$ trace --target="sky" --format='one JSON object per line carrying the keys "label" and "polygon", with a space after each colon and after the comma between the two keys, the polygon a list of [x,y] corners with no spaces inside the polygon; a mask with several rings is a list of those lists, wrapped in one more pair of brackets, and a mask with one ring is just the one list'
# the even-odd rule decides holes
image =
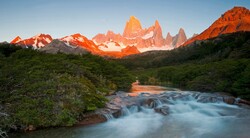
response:
{"label": "sky", "polygon": [[50,34],[54,38],[59,38],[76,33],[80,33],[90,39],[99,33],[105,33],[109,30],[122,34],[126,23],[132,15],[139,19],[143,28],[147,28],[153,25],[156,19],[158,20],[162,28],[163,35],[165,38],[169,31],[172,35],[176,35],[181,27],[185,30],[187,36],[190,37],[195,33],[200,33],[207,28],[226,11],[236,6],[243,6],[250,9],[250,0],[169,0],[0,0],[0,41],[10,41],[17,36],[19,36],[23,39],[28,38],[40,33]]}

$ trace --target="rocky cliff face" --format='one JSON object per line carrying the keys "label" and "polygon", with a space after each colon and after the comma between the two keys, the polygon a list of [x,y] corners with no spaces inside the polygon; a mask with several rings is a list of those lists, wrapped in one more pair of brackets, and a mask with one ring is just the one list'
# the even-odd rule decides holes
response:
{"label": "rocky cliff face", "polygon": [[[40,34],[30,38],[22,40],[19,36],[14,39],[11,43],[13,43],[24,46],[32,46],[36,49],[40,49],[46,45],[51,46],[47,49],[54,52],[59,51],[67,51],[63,53],[69,53],[68,51],[72,52],[72,49],[69,50],[67,46],[71,46],[75,47],[76,46],[86,50],[94,54],[105,56],[118,57],[118,58],[129,55],[136,54],[147,51],[156,50],[169,50],[177,47],[182,44],[186,41],[186,36],[184,30],[180,29],[179,33],[173,38],[169,33],[166,38],[167,39],[163,38],[161,25],[156,19],[155,23],[151,27],[143,29],[139,19],[133,16],[132,15],[127,23],[126,23],[123,34],[117,34],[112,31],[109,31],[105,34],[98,34],[91,40],[80,34],[79,33],[63,37],[59,39],[61,42],[56,43],[63,47],[61,50],[58,46],[54,47],[47,44],[51,43],[52,39],[51,35]],[[75,52],[73,49],[73,53]]]}
{"label": "rocky cliff face", "polygon": [[18,36],[17,37],[13,39],[10,43],[15,44],[23,40]]}
{"label": "rocky cliff face", "polygon": [[71,36],[66,36],[60,39],[62,41],[69,45],[74,46],[78,46],[87,50],[94,54],[97,54],[101,52],[101,51],[95,43],[84,36],[78,33],[77,34],[69,35]]}
{"label": "rocky cliff face", "polygon": [[143,29],[140,22],[136,17],[132,16],[131,16],[128,22],[126,23],[123,35],[113,33],[112,31],[108,31],[107,34],[99,34],[95,36],[92,40],[98,45],[104,46],[105,44],[105,50],[110,51],[110,49],[114,49],[113,46],[113,41],[121,46],[120,48],[115,48],[116,50],[114,51],[119,51],[123,48],[129,46],[134,46],[141,52],[143,52],[151,50],[166,50],[171,49],[175,47],[177,47],[185,41],[186,41],[186,37],[183,28],[181,34],[178,34],[178,44],[177,42],[173,44],[172,42],[173,38],[169,35],[166,41],[162,35],[162,30],[159,22],[156,20],[153,26]]}
{"label": "rocky cliff face", "polygon": [[156,19],[154,27],[154,34],[153,39],[154,37],[154,42],[155,46],[160,47],[164,46],[164,39],[162,35],[162,30],[160,25],[158,21]]}
{"label": "rocky cliff face", "polygon": [[215,37],[222,34],[231,33],[241,31],[250,31],[250,13],[249,9],[242,7],[234,7],[234,8],[228,11],[221,15],[221,17],[216,20],[210,27],[197,36],[194,37],[187,41],[184,45],[190,44],[191,43],[197,40],[203,40]]}
{"label": "rocky cliff face", "polygon": [[53,41],[44,47],[39,50],[42,51],[43,51],[47,53],[51,53],[55,54],[59,52],[69,54],[76,54],[80,55],[84,54],[89,53],[87,50],[79,46],[75,46],[69,45],[62,41],[58,39],[54,39]]}
{"label": "rocky cliff face", "polygon": [[187,40],[187,38],[185,34],[184,29],[181,28],[178,33],[173,39],[173,46],[178,47],[184,44]]}
{"label": "rocky cliff face", "polygon": [[123,37],[129,37],[127,38],[138,37],[136,36],[140,35],[141,31],[142,31],[142,27],[140,22],[136,17],[132,16],[131,16],[129,21],[127,22],[123,33]]}
{"label": "rocky cliff face", "polygon": [[172,45],[173,37],[169,34],[171,33],[168,33],[165,40],[165,44],[168,45]]}

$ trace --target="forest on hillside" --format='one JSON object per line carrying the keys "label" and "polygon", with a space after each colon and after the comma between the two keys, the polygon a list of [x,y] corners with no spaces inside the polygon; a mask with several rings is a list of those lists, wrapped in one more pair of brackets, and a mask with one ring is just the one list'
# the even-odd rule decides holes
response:
{"label": "forest on hillside", "polygon": [[0,47],[0,103],[0,128],[5,129],[24,129],[31,124],[35,127],[68,126],[72,126],[80,119],[81,115],[87,112],[95,110],[104,106],[106,101],[105,96],[110,94],[118,90],[128,90],[134,79],[124,67],[113,62],[104,60],[103,58],[89,54],[83,55],[75,55],[59,53],[57,54],[49,54],[31,49],[23,49],[17,46],[9,44],[1,44]]}
{"label": "forest on hillside", "polygon": [[117,62],[129,69],[131,73],[138,77],[142,84],[156,84],[161,85],[182,88],[182,89],[209,92],[227,92],[232,94],[232,95],[250,100],[250,36],[250,32],[238,32],[236,33],[221,35],[215,38],[209,39],[210,40],[199,41],[187,46],[178,48],[170,51],[152,51],[115,60]]}

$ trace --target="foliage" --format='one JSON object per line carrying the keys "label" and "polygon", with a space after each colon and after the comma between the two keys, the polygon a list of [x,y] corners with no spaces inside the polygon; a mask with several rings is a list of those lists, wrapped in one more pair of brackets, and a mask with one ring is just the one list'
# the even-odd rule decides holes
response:
{"label": "foliage", "polygon": [[213,92],[214,91],[228,92],[234,95],[246,99],[250,99],[250,71],[249,67],[250,61],[249,62],[250,42],[250,32],[236,32],[238,33],[227,34],[208,40],[202,41],[198,41],[188,46],[182,47],[169,51],[152,51],[116,60],[119,63],[129,68],[131,72],[136,75],[142,84],[157,84],[182,88],[190,90],[205,91]]}
{"label": "foliage", "polygon": [[228,92],[236,96],[244,98],[248,98],[250,96],[249,87],[250,89],[249,80],[250,76],[249,73],[250,59],[242,59],[234,60],[226,60],[215,62],[204,64],[188,64],[176,66],[170,66],[162,68],[157,72],[157,77],[162,81],[168,81],[173,82],[173,86],[184,88],[191,90],[206,91],[212,92],[217,91],[224,92]]}
{"label": "foliage", "polygon": [[250,58],[250,32],[236,32],[238,33],[226,34],[222,35],[218,37],[203,41],[199,41],[188,46],[181,47],[174,49],[170,51],[151,51],[136,55],[132,55],[126,58],[114,60],[117,62],[132,70],[137,69],[159,68],[160,67],[172,65],[179,65],[185,63],[204,63],[218,61],[225,59],[233,59]]}
{"label": "foliage", "polygon": [[[13,120],[9,125],[16,126],[27,127],[28,125],[32,125],[36,127],[63,126],[70,126],[76,123],[80,117],[81,114],[104,106],[106,100],[104,96],[117,89],[129,89],[133,78],[124,67],[99,57],[88,54],[89,55],[68,55],[60,53],[56,54],[48,54],[30,49],[22,49],[6,44],[2,44],[0,47],[0,104],[3,108],[4,113],[8,114],[9,116],[8,120]],[[6,120],[0,119],[0,128],[5,127],[6,129]]]}

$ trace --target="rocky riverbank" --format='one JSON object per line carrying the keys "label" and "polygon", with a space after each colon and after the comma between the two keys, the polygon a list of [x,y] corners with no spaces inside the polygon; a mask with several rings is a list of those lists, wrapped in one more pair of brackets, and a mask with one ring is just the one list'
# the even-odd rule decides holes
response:
{"label": "rocky riverbank", "polygon": [[[121,92],[117,92],[113,95],[107,97],[109,101],[106,104],[105,108],[99,109],[94,112],[84,115],[82,119],[77,125],[86,125],[105,122],[106,121],[113,118],[118,118],[123,116],[127,114],[127,110],[132,108],[136,108],[139,113],[140,108],[147,108],[154,109],[155,112],[164,115],[169,115],[169,106],[167,105],[172,105],[174,101],[188,101],[192,100],[201,103],[223,103],[231,105],[235,105],[244,107],[249,108],[250,102],[234,97],[226,93],[206,93],[187,91],[181,91],[177,89],[172,89],[171,91],[167,91],[167,88],[158,86],[148,86],[136,85],[132,87],[132,93]],[[139,88],[143,88],[140,91]]]}

